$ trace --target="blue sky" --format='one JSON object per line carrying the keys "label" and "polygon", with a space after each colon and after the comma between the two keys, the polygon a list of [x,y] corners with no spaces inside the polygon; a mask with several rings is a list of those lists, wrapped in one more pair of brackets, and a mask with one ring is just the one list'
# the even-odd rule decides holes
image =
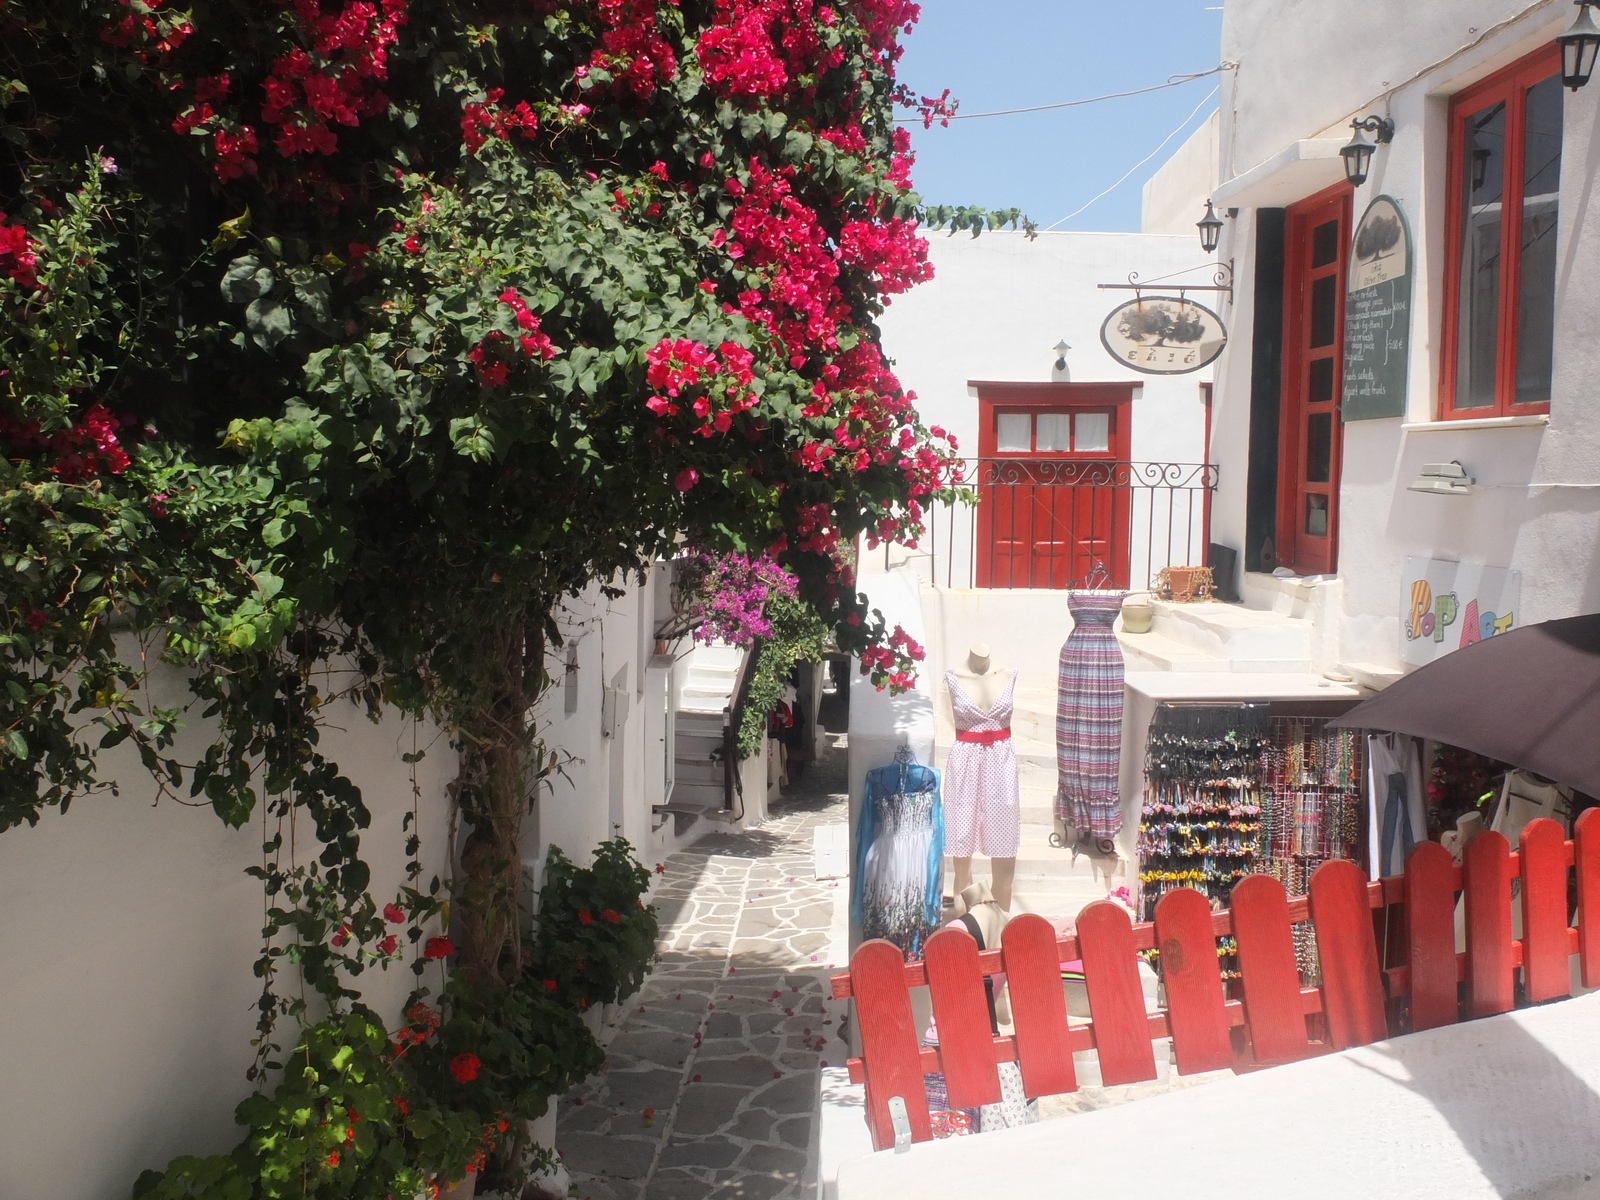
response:
{"label": "blue sky", "polygon": [[[964,114],[1025,107],[1124,91],[1164,82],[1170,75],[1208,70],[1218,64],[1221,21],[1220,0],[922,0],[922,15],[899,67],[899,79],[921,94],[936,95],[949,86]],[[1149,94],[1051,112],[955,121],[947,128],[913,126],[915,189],[930,203],[1017,207],[1043,227],[1059,221],[1111,185],[1182,125],[1182,130],[1160,152],[1111,193],[1057,229],[1137,231],[1142,184],[1215,107],[1215,76]]]}

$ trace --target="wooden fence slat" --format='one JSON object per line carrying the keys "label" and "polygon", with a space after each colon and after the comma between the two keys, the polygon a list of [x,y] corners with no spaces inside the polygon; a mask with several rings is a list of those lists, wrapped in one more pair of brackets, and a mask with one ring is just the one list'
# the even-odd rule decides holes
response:
{"label": "wooden fence slat", "polygon": [[855,1015],[861,1034],[862,1054],[868,1077],[867,1118],[876,1150],[894,1146],[895,1139],[887,1102],[895,1095],[904,1098],[914,1142],[932,1140],[932,1129],[909,993],[904,983],[904,952],[887,940],[875,939],[862,944],[851,958],[851,976],[855,1002]]}
{"label": "wooden fence slat", "polygon": [[1455,898],[1453,857],[1438,843],[1426,840],[1414,846],[1405,867],[1405,914],[1408,946],[1410,1025],[1413,1032],[1454,1024],[1459,1019],[1458,978],[1454,921]]}
{"label": "wooden fence slat", "polygon": [[1366,875],[1353,861],[1331,860],[1318,867],[1311,876],[1309,895],[1322,974],[1322,1000],[1329,1041],[1337,1050],[1370,1044],[1388,1037],[1384,994],[1371,912],[1366,899]]}
{"label": "wooden fence slat", "polygon": [[1057,949],[1057,933],[1049,921],[1038,914],[1020,914],[1008,923],[1002,933],[1008,993],[1025,1093],[1031,1098],[1076,1091],[1077,1087]]}
{"label": "wooden fence slat", "polygon": [[1103,1085],[1111,1086],[1151,1080],[1156,1077],[1153,1049],[1149,1036],[1131,921],[1126,910],[1112,901],[1097,901],[1084,908],[1077,917],[1076,925]]}
{"label": "wooden fence slat", "polygon": [[1182,888],[1165,893],[1155,907],[1155,926],[1177,1070],[1185,1075],[1231,1067],[1234,1060],[1210,905],[1206,897],[1194,889]]}
{"label": "wooden fence slat", "polygon": [[1000,1102],[1001,1092],[994,1051],[994,1036],[975,939],[963,927],[955,926],[936,932],[926,943],[925,960],[945,1082],[951,1110]]}
{"label": "wooden fence slat", "polygon": [[1237,942],[1247,1024],[1256,1062],[1264,1065],[1306,1058],[1310,1053],[1285,889],[1277,879],[1262,874],[1243,878],[1230,893],[1234,931]]}
{"label": "wooden fence slat", "polygon": [[1564,830],[1559,822],[1541,817],[1524,826],[1520,836],[1521,898],[1523,921],[1523,975],[1528,1000],[1535,1003],[1569,995],[1571,988],[1567,930],[1568,896]]}
{"label": "wooden fence slat", "polygon": [[1578,908],[1577,927],[1583,986],[1600,988],[1600,808],[1591,808],[1580,815],[1575,825],[1574,852],[1577,883]]}
{"label": "wooden fence slat", "polygon": [[1468,1013],[1473,1019],[1512,1010],[1514,1000],[1510,898],[1511,883],[1510,846],[1504,835],[1486,830],[1470,843],[1464,855],[1463,874],[1468,970]]}

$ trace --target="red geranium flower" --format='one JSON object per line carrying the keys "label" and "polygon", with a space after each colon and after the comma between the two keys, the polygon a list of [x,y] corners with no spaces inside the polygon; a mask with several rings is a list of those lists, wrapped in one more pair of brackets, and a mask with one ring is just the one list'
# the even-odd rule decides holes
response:
{"label": "red geranium flower", "polygon": [[444,958],[454,953],[455,948],[451,939],[447,937],[432,937],[427,940],[424,947],[424,957],[430,959]]}
{"label": "red geranium flower", "polygon": [[449,1069],[452,1076],[457,1083],[466,1083],[472,1081],[478,1076],[482,1061],[474,1054],[469,1052],[455,1056],[451,1061]]}
{"label": "red geranium flower", "polygon": [[602,920],[612,924],[617,924],[620,920],[619,914],[614,910],[609,908],[602,911],[600,915]]}
{"label": "red geranium flower", "polygon": [[393,903],[385,904],[383,911],[384,919],[390,923],[403,923],[405,919],[405,915],[402,909]]}
{"label": "red geranium flower", "polygon": [[578,913],[579,922],[586,926],[592,923],[592,916],[588,909],[581,909]]}
{"label": "red geranium flower", "polygon": [[553,980],[545,980],[543,986],[547,992],[556,992],[558,984]]}

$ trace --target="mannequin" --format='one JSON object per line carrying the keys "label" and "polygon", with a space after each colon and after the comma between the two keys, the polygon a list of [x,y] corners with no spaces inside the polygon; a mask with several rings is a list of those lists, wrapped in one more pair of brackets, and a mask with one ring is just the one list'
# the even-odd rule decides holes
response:
{"label": "mannequin", "polygon": [[[961,926],[969,919],[977,925],[981,950],[999,949],[1003,931],[1010,918],[993,895],[990,886],[978,880],[963,889],[959,895],[965,910],[963,915],[946,924]],[[1011,1024],[1008,989],[1004,985],[1004,975],[997,977],[995,1000],[997,1022],[1003,1027]]]}
{"label": "mannequin", "polygon": [[[972,884],[972,856],[975,849],[991,857],[992,894],[1001,909],[1010,912],[1017,852],[1020,835],[1020,802],[1016,760],[1010,730],[1016,672],[993,662],[988,644],[973,643],[963,664],[946,672],[946,696],[957,735],[946,766],[946,823],[954,869],[954,891],[964,893]],[[957,913],[966,911],[963,902],[957,902]]]}

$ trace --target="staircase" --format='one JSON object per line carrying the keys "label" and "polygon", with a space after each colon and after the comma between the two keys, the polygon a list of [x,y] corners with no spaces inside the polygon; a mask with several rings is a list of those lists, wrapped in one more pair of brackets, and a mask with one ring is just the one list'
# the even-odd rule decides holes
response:
{"label": "staircase", "polygon": [[1155,616],[1150,632],[1139,634],[1119,632],[1127,671],[1245,674],[1320,674],[1317,630],[1311,619],[1215,601],[1184,603],[1155,601]]}
{"label": "staircase", "polygon": [[658,851],[666,853],[695,841],[707,832],[707,822],[727,822],[723,763],[711,755],[723,747],[723,721],[745,652],[737,647],[696,645],[689,657],[687,674],[678,697],[674,726],[674,784],[667,804],[655,807],[653,828]]}

